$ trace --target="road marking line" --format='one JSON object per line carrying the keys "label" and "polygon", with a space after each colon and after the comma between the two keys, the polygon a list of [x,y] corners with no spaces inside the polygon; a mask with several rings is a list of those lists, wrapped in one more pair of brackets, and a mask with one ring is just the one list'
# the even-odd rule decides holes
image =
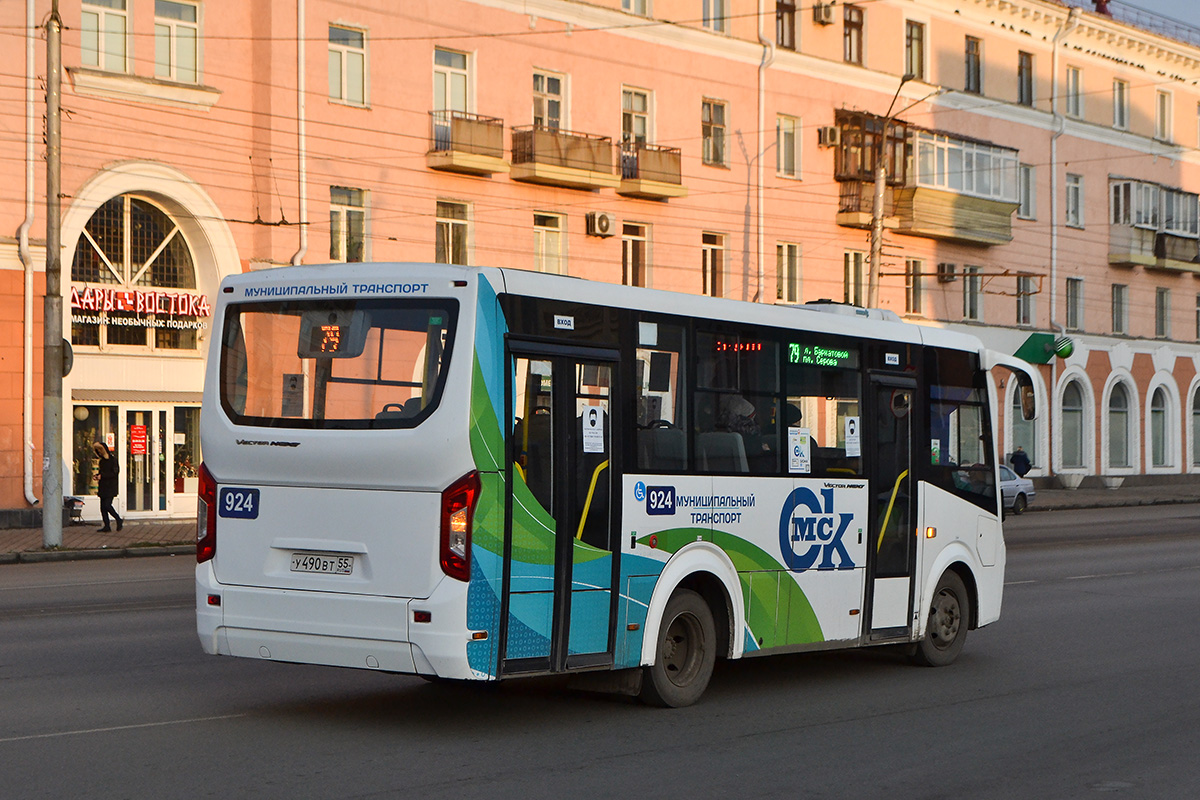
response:
{"label": "road marking line", "polygon": [[0,744],[24,741],[90,734],[159,727],[239,718],[247,716],[247,714],[233,714],[226,715],[127,725],[30,735],[6,738],[0,738]]}

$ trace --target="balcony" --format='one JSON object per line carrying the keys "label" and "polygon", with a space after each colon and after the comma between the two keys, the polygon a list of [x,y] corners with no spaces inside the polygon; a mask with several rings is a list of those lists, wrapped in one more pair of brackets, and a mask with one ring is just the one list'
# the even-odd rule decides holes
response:
{"label": "balcony", "polygon": [[613,148],[611,138],[536,126],[521,126],[512,128],[512,161],[511,178],[517,181],[579,189],[617,188],[620,183],[619,177],[613,173]]}
{"label": "balcony", "polygon": [[1109,251],[1108,260],[1110,265],[1132,267],[1136,266],[1151,267],[1156,266],[1157,257],[1155,256],[1157,232],[1152,229],[1123,224],[1112,224],[1109,228]]}
{"label": "balcony", "polygon": [[961,243],[988,246],[1009,243],[1012,239],[1012,217],[1019,203],[973,196],[924,186],[908,186],[896,190],[895,205],[898,222],[897,233],[901,234]]}
{"label": "balcony", "polygon": [[1155,240],[1155,267],[1160,269],[1200,273],[1200,251],[1197,238],[1174,233],[1162,231],[1157,233]]}
{"label": "balcony", "polygon": [[[839,183],[839,205],[835,223],[842,226],[869,230],[872,225],[874,201],[874,183],[854,180]],[[894,201],[895,189],[890,186],[885,186],[884,196],[883,225],[885,229],[896,229],[900,223],[895,216]]]}
{"label": "balcony", "polygon": [[621,178],[617,193],[623,196],[645,199],[663,200],[688,196],[687,189],[682,186],[681,171],[681,152],[679,148],[668,147],[632,142],[620,144],[621,168]]}
{"label": "balcony", "polygon": [[509,172],[510,168],[503,156],[503,136],[504,128],[502,120],[458,111],[431,111],[430,116],[431,127],[430,149],[427,153],[427,166],[432,169],[474,175],[489,175]]}

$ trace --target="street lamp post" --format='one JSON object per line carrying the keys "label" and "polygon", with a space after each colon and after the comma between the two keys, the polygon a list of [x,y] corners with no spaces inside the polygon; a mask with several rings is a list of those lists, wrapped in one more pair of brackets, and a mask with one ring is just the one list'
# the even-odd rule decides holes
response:
{"label": "street lamp post", "polygon": [[876,145],[876,150],[871,234],[870,239],[870,255],[868,269],[868,285],[867,308],[875,308],[878,304],[879,279],[881,271],[881,257],[883,233],[884,197],[887,175],[886,145],[893,109],[903,85],[917,76],[911,73],[905,73],[902,77],[885,115]]}

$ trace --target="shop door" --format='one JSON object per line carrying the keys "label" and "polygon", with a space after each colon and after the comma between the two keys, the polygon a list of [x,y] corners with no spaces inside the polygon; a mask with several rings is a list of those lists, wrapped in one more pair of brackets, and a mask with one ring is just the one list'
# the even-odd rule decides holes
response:
{"label": "shop door", "polygon": [[167,461],[163,438],[166,426],[166,410],[126,409],[125,444],[126,461],[125,466],[126,498],[125,511],[130,512],[148,512],[165,511],[167,507]]}
{"label": "shop door", "polygon": [[564,349],[559,352],[514,352],[509,419],[516,419],[508,444],[511,493],[507,496],[503,619],[502,672],[558,671],[612,664],[616,515],[612,487],[616,485],[614,444],[616,353],[594,354]]}
{"label": "shop door", "polygon": [[912,490],[915,485],[912,474],[912,433],[915,384],[909,380],[877,380],[871,384],[871,413],[863,419],[869,420],[871,449],[870,468],[871,513],[872,529],[870,541],[872,570],[870,631],[873,640],[908,636],[911,626],[912,579],[915,558],[915,542],[916,497]]}

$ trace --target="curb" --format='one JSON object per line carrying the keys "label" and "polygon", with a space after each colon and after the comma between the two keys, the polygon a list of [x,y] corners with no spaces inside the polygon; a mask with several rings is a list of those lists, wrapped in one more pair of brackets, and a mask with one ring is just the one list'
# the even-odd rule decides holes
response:
{"label": "curb", "polygon": [[1037,512],[1049,512],[1065,510],[1076,510],[1106,508],[1138,507],[1149,506],[1187,504],[1195,504],[1200,503],[1200,498],[1189,497],[1181,498],[1155,498],[1108,503],[1094,501],[1090,502],[1067,503],[1051,506],[1041,505],[1043,506],[1031,505],[1026,509],[1026,513]]}
{"label": "curb", "polygon": [[0,553],[0,564],[57,562],[159,556],[190,555],[195,553],[195,545],[166,545],[162,546],[116,548],[110,549],[61,550]]}

